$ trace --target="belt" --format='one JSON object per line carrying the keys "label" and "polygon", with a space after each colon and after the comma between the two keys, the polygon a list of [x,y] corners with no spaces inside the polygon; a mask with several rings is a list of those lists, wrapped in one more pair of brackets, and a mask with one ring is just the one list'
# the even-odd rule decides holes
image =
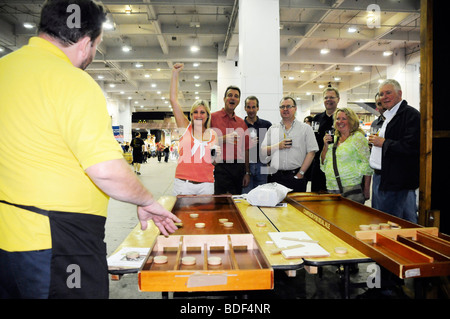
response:
{"label": "belt", "polygon": [[299,172],[300,168],[296,168],[298,169],[288,170],[278,170],[273,174],[272,175],[278,174],[283,175],[295,175]]}
{"label": "belt", "polygon": [[195,181],[187,180],[179,178],[181,180],[189,183],[196,184],[201,184],[204,182],[199,182]]}
{"label": "belt", "polygon": [[374,173],[378,175],[381,175],[381,170],[374,169]]}

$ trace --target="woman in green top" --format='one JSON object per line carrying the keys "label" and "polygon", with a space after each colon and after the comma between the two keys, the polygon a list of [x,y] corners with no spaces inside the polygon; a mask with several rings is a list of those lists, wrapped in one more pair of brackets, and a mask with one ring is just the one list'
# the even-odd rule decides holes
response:
{"label": "woman in green top", "polygon": [[[324,146],[321,155],[321,169],[325,172],[327,189],[331,193],[338,193],[345,197],[364,204],[365,200],[370,199],[370,185],[373,172],[369,165],[369,160],[370,154],[368,142],[363,131],[359,126],[359,121],[357,115],[350,108],[339,108],[335,111],[334,120],[335,135],[334,140],[330,134],[324,135]],[[336,147],[336,161],[338,173],[342,188],[339,185],[338,179],[336,177],[333,161],[333,147]]]}

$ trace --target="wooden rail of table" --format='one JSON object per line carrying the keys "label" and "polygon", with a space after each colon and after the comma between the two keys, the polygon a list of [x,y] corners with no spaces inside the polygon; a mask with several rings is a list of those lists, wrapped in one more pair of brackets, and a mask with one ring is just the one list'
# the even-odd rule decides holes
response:
{"label": "wooden rail of table", "polygon": [[[301,266],[303,264],[310,266],[319,266],[333,264],[353,263],[362,262],[369,262],[371,259],[329,231],[324,228],[289,204],[285,207],[259,207],[251,206],[246,200],[234,200],[248,226],[251,230],[261,247],[273,268],[294,268],[295,265]],[[291,231],[303,231],[309,235],[313,240],[317,240],[322,247],[330,253],[330,257],[312,257],[293,259],[287,259],[280,255],[272,255],[271,252],[276,248],[268,234],[270,232],[289,232]],[[346,254],[339,254],[335,252],[335,247],[344,247],[348,250]],[[266,227],[259,227],[258,222],[266,222]]]}

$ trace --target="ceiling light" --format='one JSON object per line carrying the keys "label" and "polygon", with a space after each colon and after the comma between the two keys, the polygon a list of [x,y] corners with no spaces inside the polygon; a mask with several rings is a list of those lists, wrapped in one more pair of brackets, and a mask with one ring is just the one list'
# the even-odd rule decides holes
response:
{"label": "ceiling light", "polygon": [[114,25],[115,24],[109,21],[107,21],[103,23],[103,29],[106,30],[113,30],[115,29]]}
{"label": "ceiling light", "polygon": [[322,88],[321,89],[325,87],[326,86],[322,84],[318,86],[320,87],[318,88]]}
{"label": "ceiling light", "polygon": [[198,52],[200,49],[198,46],[194,45],[190,47],[191,52]]}
{"label": "ceiling light", "polygon": [[98,75],[98,77],[96,78],[100,79],[104,79],[104,76],[102,75]]}
{"label": "ceiling light", "polygon": [[199,67],[200,63],[193,63],[193,67]]}
{"label": "ceiling light", "polygon": [[131,14],[132,11],[131,6],[127,6],[124,11],[125,11],[126,14]]}
{"label": "ceiling light", "polygon": [[324,48],[320,50],[320,53],[323,54],[327,54],[331,51],[327,48]]}
{"label": "ceiling light", "polygon": [[150,75],[148,74],[143,75],[146,77],[144,78],[150,78]]}
{"label": "ceiling light", "polygon": [[127,45],[123,45],[122,47],[122,51],[125,52],[129,52],[133,49],[131,47]]}
{"label": "ceiling light", "polygon": [[200,83],[196,83],[195,85],[196,87],[200,87],[202,85]]}
{"label": "ceiling light", "polygon": [[353,26],[352,26],[350,27],[349,27],[347,31],[349,32],[347,33],[353,33],[357,32],[357,28]]}
{"label": "ceiling light", "polygon": [[114,84],[113,83],[109,84],[110,87],[113,88],[117,85]]}
{"label": "ceiling light", "polygon": [[389,50],[387,50],[383,52],[383,56],[389,56],[393,54],[393,51]]}
{"label": "ceiling light", "polygon": [[288,79],[290,80],[294,80],[294,77],[293,76],[289,76]]}
{"label": "ceiling light", "polygon": [[356,71],[358,71],[362,70],[362,67],[361,66],[358,66],[354,67],[355,72]]}
{"label": "ceiling light", "polygon": [[199,21],[194,21],[190,22],[190,27],[193,28],[200,28],[200,26],[201,26]]}
{"label": "ceiling light", "polygon": [[152,88],[156,88],[154,87],[158,86],[154,83],[152,83],[151,86]]}
{"label": "ceiling light", "polygon": [[144,67],[143,66],[143,64],[139,62],[137,62],[136,64],[135,62],[135,67],[138,68]]}
{"label": "ceiling light", "polygon": [[36,27],[36,24],[32,22],[24,22],[23,26],[27,29],[32,29]]}
{"label": "ceiling light", "polygon": [[201,77],[199,75],[195,75],[194,78],[195,79],[199,79]]}

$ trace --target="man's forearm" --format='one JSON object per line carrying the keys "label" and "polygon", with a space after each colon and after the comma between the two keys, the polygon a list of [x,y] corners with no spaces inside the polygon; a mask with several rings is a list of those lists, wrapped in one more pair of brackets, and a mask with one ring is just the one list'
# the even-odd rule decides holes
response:
{"label": "man's forearm", "polygon": [[151,204],[154,200],[152,194],[145,188],[141,182],[132,171],[124,159],[116,159],[95,164],[86,169],[86,173],[97,186],[106,194],[112,198],[140,206],[146,206]]}

